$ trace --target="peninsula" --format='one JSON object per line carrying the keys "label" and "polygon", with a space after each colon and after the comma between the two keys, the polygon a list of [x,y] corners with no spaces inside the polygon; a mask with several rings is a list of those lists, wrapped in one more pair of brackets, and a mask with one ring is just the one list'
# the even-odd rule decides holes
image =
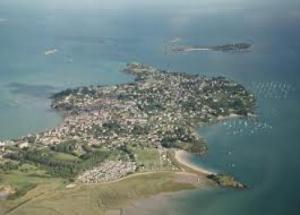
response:
{"label": "peninsula", "polygon": [[[97,205],[98,209],[104,212],[111,209],[112,205],[121,205],[129,199],[165,192],[187,189],[197,186],[197,182],[201,182],[237,187],[245,187],[232,177],[220,175],[194,168],[181,162],[176,151],[181,150],[192,153],[201,154],[205,153],[207,149],[205,142],[197,132],[197,128],[223,120],[231,116],[248,117],[254,114],[256,102],[255,96],[246,90],[242,85],[223,77],[208,77],[175,72],[163,71],[153,67],[137,63],[130,63],[123,71],[135,77],[134,82],[112,86],[98,86],[80,87],[63,91],[52,95],[51,107],[55,110],[63,113],[63,122],[55,128],[40,133],[28,135],[17,139],[0,142],[0,191],[2,200],[5,196],[10,200],[0,202],[3,211],[13,214],[34,214],[54,207],[60,207],[64,214],[72,214],[73,207],[67,208],[65,201],[70,200],[69,204],[73,205],[77,201],[87,201],[87,199],[70,199],[67,195],[75,195],[79,198],[79,194],[86,190],[89,199],[94,199],[85,206],[90,208],[82,213],[93,214],[93,208]],[[65,186],[67,190],[62,190],[61,185]]]}

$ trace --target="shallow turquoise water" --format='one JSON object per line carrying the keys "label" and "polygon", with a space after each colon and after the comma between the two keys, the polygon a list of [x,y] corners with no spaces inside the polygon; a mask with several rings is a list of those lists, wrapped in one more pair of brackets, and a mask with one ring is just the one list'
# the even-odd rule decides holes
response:
{"label": "shallow turquoise water", "polygon": [[[55,126],[61,120],[59,115],[50,111],[47,98],[49,94],[67,87],[94,84],[112,84],[130,81],[132,78],[118,72],[128,61],[136,61],[172,70],[211,75],[220,74],[238,81],[258,93],[258,107],[259,125],[249,125],[245,126],[244,122],[234,121],[198,130],[208,140],[209,150],[207,155],[201,158],[194,157],[193,161],[219,171],[231,173],[250,186],[248,190],[242,192],[220,189],[193,192],[172,198],[169,203],[153,210],[153,214],[205,214],[209,215],[230,214],[299,214],[298,201],[300,168],[299,155],[300,100],[299,96],[300,46],[300,7],[298,1],[252,1],[232,0],[224,2],[220,0],[197,2],[166,1],[162,2],[155,1],[140,3],[133,0],[114,2],[90,0],[83,3],[76,1],[29,1],[4,0],[0,1],[0,139],[22,135]],[[245,41],[254,43],[252,52],[240,54],[211,52],[194,53],[177,55],[166,52],[165,43],[177,37],[183,38],[181,43],[211,45],[239,41]],[[286,98],[273,96],[281,93],[282,83],[291,86]],[[58,49],[56,54],[45,56],[44,51]],[[259,91],[259,84],[264,84],[266,90]]]}

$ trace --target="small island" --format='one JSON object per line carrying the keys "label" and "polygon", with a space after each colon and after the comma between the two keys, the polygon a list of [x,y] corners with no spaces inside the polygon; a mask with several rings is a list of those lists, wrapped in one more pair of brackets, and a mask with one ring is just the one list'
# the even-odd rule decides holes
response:
{"label": "small island", "polygon": [[207,47],[195,45],[196,46],[172,46],[171,49],[174,52],[184,52],[203,51],[212,51],[231,52],[242,52],[249,51],[252,45],[252,44],[242,42],[244,43],[232,43],[221,45],[211,46]]}
{"label": "small island", "polygon": [[[72,214],[73,209],[84,210],[73,204],[82,201],[87,201],[86,196],[93,200],[85,204],[86,210],[81,212],[87,214],[93,214],[93,209],[105,213],[118,205],[123,205],[130,199],[134,199],[159,193],[190,189],[205,184],[243,188],[246,187],[230,176],[220,175],[196,168],[181,161],[178,157],[178,152],[182,151],[200,155],[206,152],[207,148],[204,140],[198,135],[197,128],[232,117],[249,117],[255,113],[256,100],[254,96],[241,85],[224,77],[210,77],[165,71],[138,63],[130,63],[123,71],[135,77],[135,82],[110,86],[91,86],[65,90],[51,96],[51,107],[55,110],[63,113],[63,122],[54,128],[37,134],[32,134],[16,139],[0,142],[0,198],[8,200],[0,202],[0,214],[21,214],[25,211],[29,214],[38,214],[44,210],[54,210],[53,207],[57,207],[66,214]],[[77,195],[78,199],[73,198],[69,197]]]}

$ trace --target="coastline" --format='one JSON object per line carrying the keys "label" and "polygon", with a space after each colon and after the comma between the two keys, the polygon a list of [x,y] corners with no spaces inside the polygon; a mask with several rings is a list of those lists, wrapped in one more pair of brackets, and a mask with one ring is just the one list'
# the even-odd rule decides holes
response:
{"label": "coastline", "polygon": [[185,48],[181,49],[183,50],[178,49],[177,51],[176,49],[173,51],[178,52],[185,52],[183,53],[198,51],[212,51],[212,49],[208,48],[199,48],[187,47]]}
{"label": "coastline", "polygon": [[191,154],[183,150],[175,149],[173,156],[174,160],[180,169],[178,171],[174,172],[176,176],[175,180],[177,183],[181,183],[193,185],[195,189],[183,189],[178,191],[166,192],[162,192],[143,198],[138,198],[134,200],[125,206],[119,209],[114,209],[106,211],[105,215],[119,215],[123,214],[142,215],[140,214],[146,215],[155,214],[158,207],[162,208],[169,203],[170,205],[169,200],[176,196],[183,195],[188,195],[192,190],[197,189],[201,189],[206,190],[214,187],[215,183],[206,176],[212,175],[216,175],[216,173],[212,171],[191,163],[190,158]]}
{"label": "coastline", "polygon": [[[199,113],[199,125],[203,117],[212,123],[220,121],[216,114],[218,110],[206,110],[211,113],[204,116],[195,110],[202,111],[196,102],[201,99],[196,91],[190,85],[197,88],[205,81],[213,92],[218,89],[213,87],[214,79],[200,77],[194,82],[194,76],[184,75],[180,73],[168,73],[152,67],[148,67],[138,63],[128,64],[125,71],[138,77],[134,84],[129,84],[107,87],[81,87],[74,89],[68,89],[52,96],[51,108],[63,114],[63,122],[56,128],[37,134],[29,135],[13,142],[16,150],[8,154],[7,158],[26,163],[19,158],[26,157],[27,160],[39,165],[43,164],[47,174],[52,177],[41,177],[35,178],[40,169],[32,169],[32,174],[26,176],[22,171],[21,177],[14,173],[7,175],[5,183],[11,183],[11,177],[18,177],[22,181],[12,185],[19,189],[14,202],[2,202],[6,211],[29,210],[37,205],[43,204],[50,209],[59,207],[64,214],[70,214],[77,205],[71,195],[78,196],[77,202],[88,199],[93,199],[94,201],[86,203],[84,208],[79,208],[83,213],[102,210],[104,212],[124,206],[142,198],[154,196],[164,193],[170,193],[214,185],[237,187],[237,182],[231,177],[221,175],[192,163],[188,151],[201,154],[205,149],[197,133],[193,134],[189,131],[194,128],[196,124],[191,124],[187,129],[183,127],[194,117],[185,109],[178,113],[183,120],[181,128],[175,123],[178,118],[173,116],[173,107],[169,109],[160,109],[160,106],[175,104],[157,90],[148,92],[149,84],[154,89],[161,89],[166,95],[177,92],[177,88],[167,81],[159,84],[151,80],[164,80],[169,77],[181,84],[184,77],[188,85],[181,85],[187,95],[183,98],[195,98],[192,103],[183,101],[174,108],[178,108],[182,105],[195,108],[194,114]],[[240,100],[247,110],[252,107],[252,101],[240,89],[233,98]],[[87,172],[88,180],[83,184],[65,184],[65,182],[73,182],[83,172]],[[215,82],[222,84],[225,89],[240,85],[232,81],[221,78]],[[109,151],[112,150],[125,154],[135,163],[128,167],[125,159],[121,161],[119,154],[115,155]],[[152,107],[160,113],[160,118],[154,115],[145,120],[145,116]],[[45,184],[57,177],[60,181],[54,181],[56,188],[54,195],[56,199],[52,198],[53,189]],[[233,97],[226,89],[223,94],[220,90],[208,97],[212,99],[215,95]],[[117,159],[122,162],[110,166],[105,165],[101,166],[109,156],[113,163]],[[174,149],[176,141],[184,142],[185,151]],[[153,96],[157,96],[163,100],[158,104],[146,102]],[[123,97],[128,98],[134,93],[140,94],[142,98],[134,97],[124,104]],[[23,182],[39,186],[34,189],[28,189]],[[138,172],[136,167],[139,163],[145,172]],[[94,149],[84,148],[86,144],[95,145]],[[143,107],[137,111],[135,106],[140,104],[142,100]],[[81,156],[74,152],[78,149],[83,149]],[[35,192],[40,192],[43,198],[36,198]],[[99,166],[96,174],[92,171],[95,165]],[[120,175],[120,168],[125,168],[125,174]],[[138,86],[147,93],[141,95]],[[149,130],[144,128],[144,123],[149,123]],[[32,151],[21,150],[30,146]],[[161,137],[157,137],[157,131],[161,131]],[[158,146],[168,149],[159,151]],[[100,123],[98,127],[94,127],[95,122]],[[37,180],[35,184],[31,182],[33,178]],[[160,127],[156,126],[157,122],[161,122]],[[128,116],[134,115],[134,121]],[[235,108],[228,111],[234,113]],[[236,117],[235,113],[228,117]],[[38,214],[41,208],[36,208]],[[139,86],[140,81],[145,85]],[[101,177],[108,182],[101,181]],[[65,189],[58,189],[64,185]],[[150,149],[156,152],[151,154]],[[145,152],[150,155],[145,157]],[[126,112],[122,112],[125,106]],[[110,150],[106,150],[108,144]],[[6,152],[4,147],[2,154]],[[44,171],[40,175],[45,176]],[[44,162],[46,156],[47,163]],[[159,171],[165,169],[169,171]],[[188,139],[193,141],[184,141]]]}
{"label": "coastline", "polygon": [[174,158],[179,164],[183,166],[182,171],[185,172],[187,171],[186,168],[192,170],[197,173],[201,175],[207,176],[210,175],[216,175],[217,173],[213,171],[206,169],[200,166],[194,164],[189,160],[189,156],[191,156],[192,155],[183,150],[175,150]]}

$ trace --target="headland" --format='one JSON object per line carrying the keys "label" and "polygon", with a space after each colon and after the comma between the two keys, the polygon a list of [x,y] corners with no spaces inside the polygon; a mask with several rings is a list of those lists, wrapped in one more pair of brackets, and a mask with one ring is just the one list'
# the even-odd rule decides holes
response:
{"label": "headland", "polygon": [[[219,175],[192,165],[185,160],[181,150],[191,153],[200,155],[206,152],[207,148],[204,140],[199,136],[197,129],[208,124],[214,123],[231,116],[247,117],[254,115],[256,102],[255,97],[241,85],[224,77],[208,77],[175,72],[163,71],[153,67],[137,63],[130,63],[123,71],[136,77],[132,83],[109,86],[87,86],[70,89],[52,95],[51,107],[55,110],[63,113],[64,117],[62,123],[53,129],[15,139],[0,142],[0,165],[2,190],[11,191],[7,201],[1,201],[0,206],[6,214],[18,214],[27,212],[31,210],[31,214],[58,208],[66,214],[70,214],[76,208],[86,214],[93,214],[95,207],[104,212],[114,205],[122,205],[130,200],[152,195],[163,192],[169,192],[194,188],[201,184],[216,184],[242,188],[243,186],[230,176]],[[86,205],[82,208],[73,204]],[[75,195],[78,199],[69,199]],[[88,199],[94,199],[87,204]]]}

